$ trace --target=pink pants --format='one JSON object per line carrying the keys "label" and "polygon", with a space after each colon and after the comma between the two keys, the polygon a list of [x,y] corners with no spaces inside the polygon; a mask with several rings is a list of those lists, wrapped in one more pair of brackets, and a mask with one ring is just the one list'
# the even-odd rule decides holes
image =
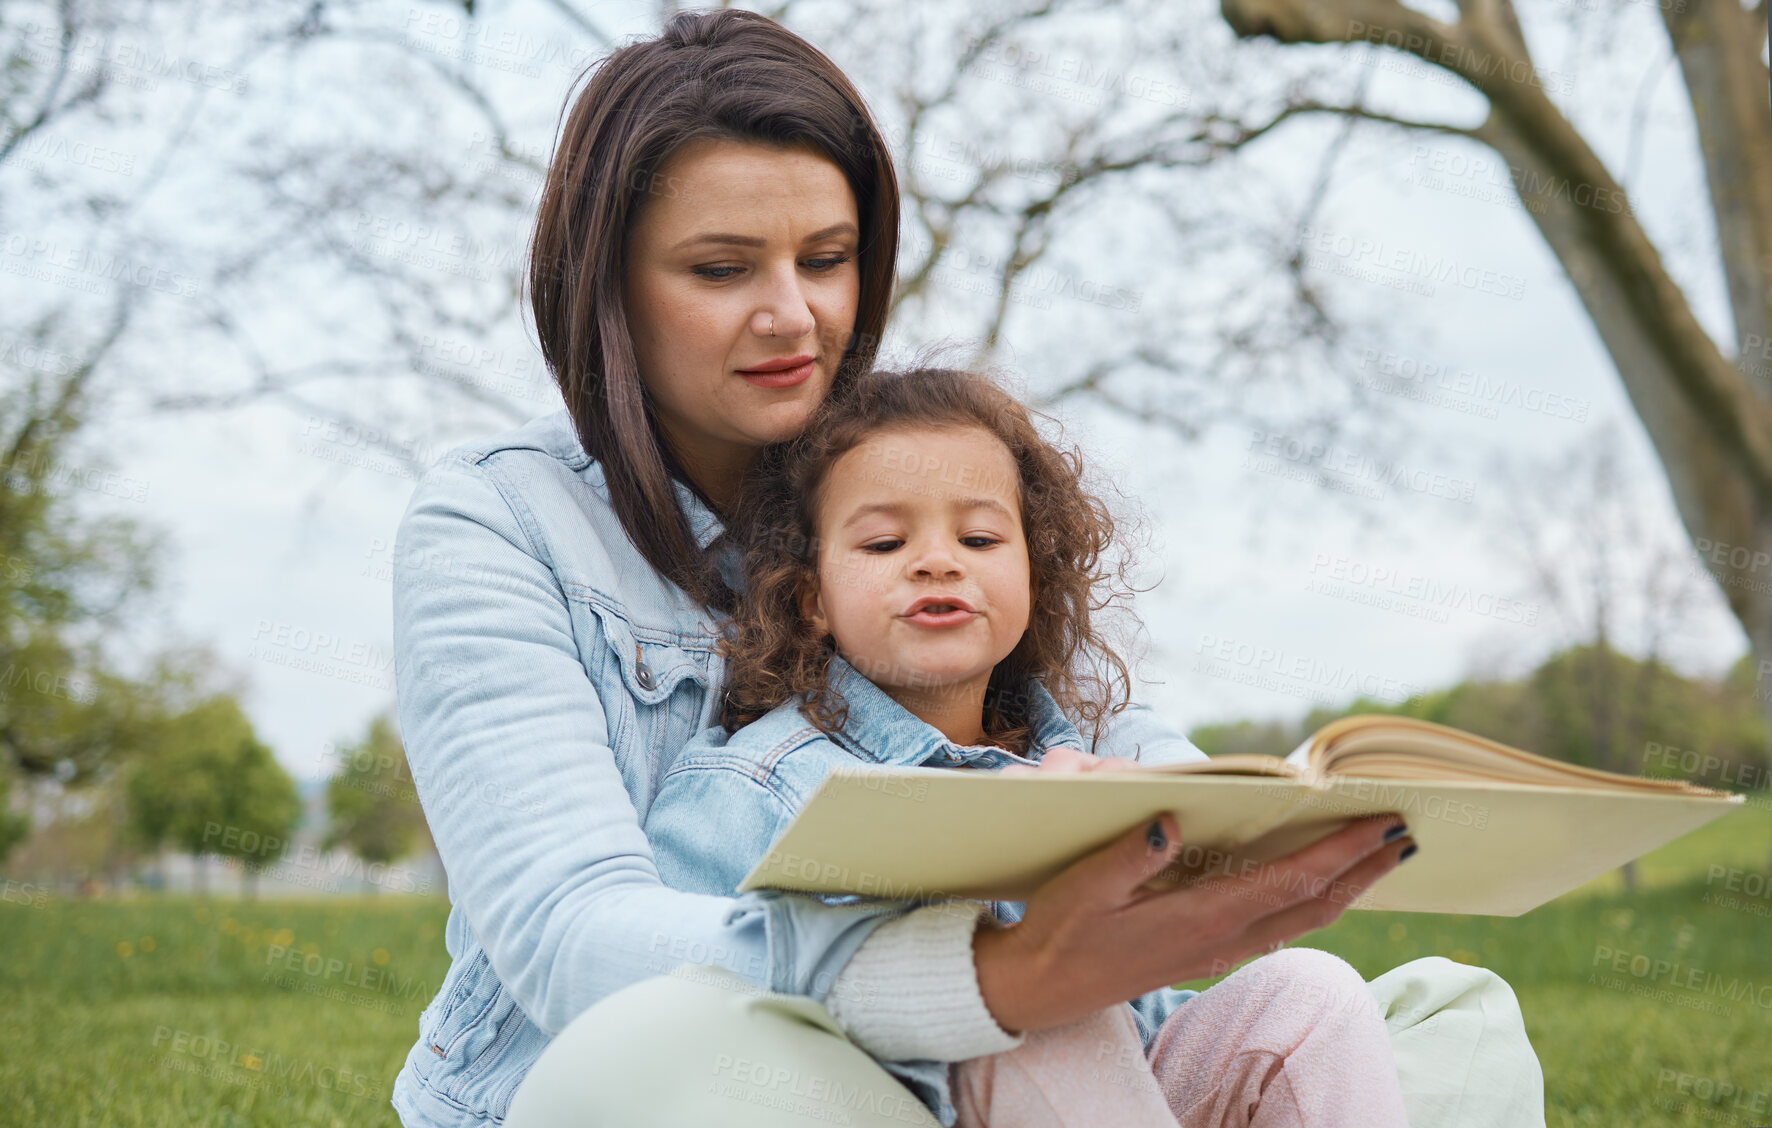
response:
{"label": "pink pants", "polygon": [[1096,1128],[1408,1128],[1385,1022],[1368,985],[1350,965],[1329,953],[1301,948],[1281,950],[1254,961],[1172,1012],[1156,1035],[1147,1058],[1130,1010],[1122,1004],[1053,1029],[1033,1032],[1013,1051],[954,1063],[952,1077],[958,1128]]}

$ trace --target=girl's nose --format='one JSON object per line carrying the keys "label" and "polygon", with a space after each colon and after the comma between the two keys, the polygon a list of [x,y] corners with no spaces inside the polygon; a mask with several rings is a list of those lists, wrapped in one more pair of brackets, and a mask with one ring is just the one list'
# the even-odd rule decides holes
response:
{"label": "girl's nose", "polygon": [[962,571],[958,555],[953,552],[950,546],[942,543],[936,543],[925,546],[914,558],[912,567],[915,575],[922,576],[947,577],[960,575]]}

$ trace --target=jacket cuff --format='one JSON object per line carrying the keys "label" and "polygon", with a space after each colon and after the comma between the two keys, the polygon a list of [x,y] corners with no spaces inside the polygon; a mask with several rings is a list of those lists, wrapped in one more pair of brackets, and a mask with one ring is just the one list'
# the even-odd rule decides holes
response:
{"label": "jacket cuff", "polygon": [[922,907],[876,928],[845,966],[822,1002],[850,1039],[877,1059],[957,1061],[1013,1050],[1025,1040],[1026,1033],[1011,1035],[996,1024],[979,991],[971,939],[983,919],[990,928],[998,925],[986,902],[951,901]]}

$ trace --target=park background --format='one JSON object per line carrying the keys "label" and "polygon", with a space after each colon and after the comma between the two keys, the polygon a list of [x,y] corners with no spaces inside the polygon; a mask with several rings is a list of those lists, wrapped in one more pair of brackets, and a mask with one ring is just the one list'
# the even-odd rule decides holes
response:
{"label": "park background", "polygon": [[[1744,810],[1519,920],[1356,914],[1303,942],[1340,952],[1369,976],[1425,953],[1491,966],[1514,983],[1545,1066],[1551,1125],[1772,1123],[1772,772],[1772,141],[1764,0],[1280,0],[788,2],[760,9],[810,38],[858,82],[894,152],[905,200],[899,287],[885,361],[940,343],[1001,372],[1084,448],[1133,536],[1143,696],[1209,751],[1288,751],[1321,721],[1349,711],[1404,711],[1577,762],[1748,792]],[[558,408],[517,283],[560,106],[583,69],[630,36],[657,31],[671,3],[22,0],[0,12],[0,797],[0,1124],[394,1125],[386,1093],[445,967],[443,878],[419,813],[394,719],[389,590],[395,529],[416,477],[448,449]]]}

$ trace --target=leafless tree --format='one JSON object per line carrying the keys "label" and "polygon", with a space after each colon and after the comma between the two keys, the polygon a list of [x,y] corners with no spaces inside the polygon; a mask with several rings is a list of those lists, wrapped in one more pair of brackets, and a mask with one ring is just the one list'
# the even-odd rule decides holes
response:
{"label": "leafless tree", "polygon": [[[1725,280],[1734,339],[1720,341],[1704,329],[1689,294],[1674,280],[1617,175],[1566,110],[1551,97],[1512,0],[1466,0],[1440,5],[1448,20],[1393,0],[1221,0],[1221,14],[1236,34],[1294,44],[1344,45],[1350,61],[1368,49],[1401,54],[1460,81],[1477,95],[1478,111],[1465,120],[1425,120],[1322,99],[1295,99],[1279,117],[1340,116],[1388,128],[1462,137],[1489,147],[1506,163],[1525,210],[1563,267],[1605,347],[1660,459],[1687,534],[1701,554],[1719,561],[1716,579],[1759,659],[1772,655],[1772,592],[1766,561],[1772,560],[1772,128],[1765,0],[1683,0],[1643,5],[1623,0],[1568,5],[1569,17],[1612,22],[1634,13],[1658,19],[1685,85],[1715,228],[1715,251],[1708,266]],[[1645,92],[1666,68],[1656,59],[1641,63]],[[1761,705],[1772,726],[1772,699]]]}

